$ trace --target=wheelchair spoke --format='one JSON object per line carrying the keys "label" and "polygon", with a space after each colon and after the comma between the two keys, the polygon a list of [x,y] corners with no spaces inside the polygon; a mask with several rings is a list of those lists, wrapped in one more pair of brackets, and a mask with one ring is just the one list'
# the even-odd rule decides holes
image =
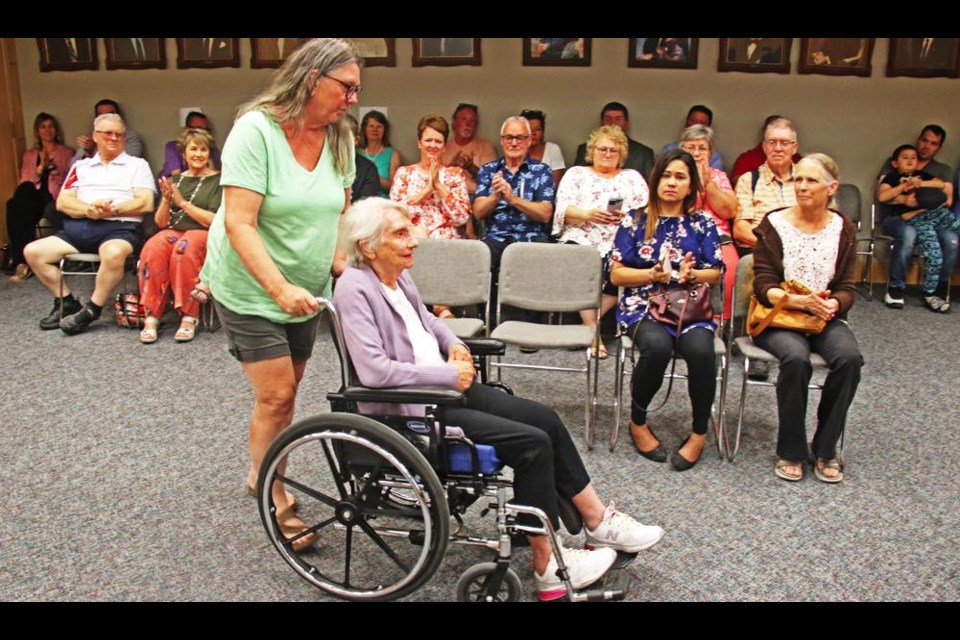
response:
{"label": "wheelchair spoke", "polygon": [[308,528],[291,538],[286,539],[283,544],[292,548],[292,544],[305,536],[315,533],[332,523],[336,522],[336,517],[333,516],[313,526]]}
{"label": "wheelchair spoke", "polygon": [[409,566],[401,560],[397,554],[391,549],[374,529],[366,522],[361,520],[358,524],[369,537],[375,543],[405,572],[409,573],[411,570]]}
{"label": "wheelchair spoke", "polygon": [[292,487],[304,493],[329,506],[334,507],[338,504],[338,500],[324,494],[284,475],[276,474],[275,479],[280,481],[285,485]]}
{"label": "wheelchair spoke", "polygon": [[347,492],[339,473],[339,469],[335,462],[332,454],[330,450],[330,443],[326,441],[323,441],[323,451],[331,472],[331,476],[336,483],[340,494],[340,499],[343,500],[347,498]]}

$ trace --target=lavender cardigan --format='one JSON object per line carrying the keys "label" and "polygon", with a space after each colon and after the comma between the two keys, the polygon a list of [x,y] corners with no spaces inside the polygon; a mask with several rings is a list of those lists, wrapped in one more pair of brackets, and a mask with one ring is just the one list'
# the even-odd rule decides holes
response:
{"label": "lavender cardigan", "polygon": [[[377,275],[370,267],[366,265],[360,269],[348,267],[337,282],[333,300],[339,315],[346,346],[360,382],[364,386],[375,388],[414,386],[437,386],[456,389],[458,377],[456,368],[452,365],[415,365],[412,345],[403,320],[390,303]],[[414,283],[408,272],[404,272],[398,280],[398,285],[419,315],[425,329],[437,339],[442,354],[446,356],[452,344],[462,344],[444,323],[426,310]],[[359,412],[375,414],[423,415],[423,405],[399,405],[360,403]]]}

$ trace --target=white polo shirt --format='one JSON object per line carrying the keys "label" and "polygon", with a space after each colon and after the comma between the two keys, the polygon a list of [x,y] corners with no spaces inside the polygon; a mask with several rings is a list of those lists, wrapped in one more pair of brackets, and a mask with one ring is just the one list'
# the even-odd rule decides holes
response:
{"label": "white polo shirt", "polygon": [[[63,190],[76,190],[76,197],[83,202],[91,203],[98,200],[108,199],[115,205],[134,199],[134,188],[144,188],[156,193],[156,186],[148,163],[141,158],[134,157],[124,152],[108,163],[103,163],[98,153],[91,158],[79,160],[71,167],[63,186]],[[117,221],[142,222],[142,216],[116,216],[103,219]]]}

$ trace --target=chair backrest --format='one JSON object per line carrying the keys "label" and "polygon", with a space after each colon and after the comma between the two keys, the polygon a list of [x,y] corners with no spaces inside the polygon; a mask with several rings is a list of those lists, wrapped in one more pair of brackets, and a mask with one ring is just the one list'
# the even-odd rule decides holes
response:
{"label": "chair backrest", "polygon": [[579,245],[516,242],[507,247],[503,253],[499,275],[499,304],[505,304],[527,310],[553,312],[576,311],[599,308],[602,285],[602,261],[598,250],[591,246]]}
{"label": "chair backrest", "polygon": [[861,194],[859,189],[856,185],[845,183],[839,186],[836,196],[839,212],[856,224],[858,229],[860,228],[862,216],[861,207]]}
{"label": "chair backrest", "polygon": [[420,246],[415,250],[414,263],[410,273],[425,304],[441,304],[449,306],[462,306],[485,303],[489,299],[491,258],[488,246],[480,240],[456,240],[425,238],[420,240]]}
{"label": "chair backrest", "polygon": [[732,314],[734,323],[734,327],[739,326],[739,322],[745,319],[747,314],[751,297],[753,293],[753,270],[754,256],[751,254],[740,258],[737,267],[735,282],[732,296]]}

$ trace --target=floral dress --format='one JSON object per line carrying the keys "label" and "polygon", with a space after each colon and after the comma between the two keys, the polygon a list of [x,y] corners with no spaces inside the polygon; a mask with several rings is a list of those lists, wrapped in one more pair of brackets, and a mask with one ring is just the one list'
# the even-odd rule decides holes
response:
{"label": "floral dress", "polygon": [[[684,256],[689,252],[693,254],[696,269],[719,269],[723,264],[717,228],[712,216],[702,211],[696,211],[686,216],[660,218],[653,239],[644,241],[646,211],[631,212],[624,217],[617,231],[609,260],[631,268],[649,269],[662,259],[663,252],[667,253],[674,270],[678,270]],[[621,331],[627,332],[631,326],[642,319],[646,310],[648,297],[660,289],[661,284],[647,284],[642,286],[624,287],[617,310],[617,319]],[[714,322],[697,322],[684,326],[684,331],[700,326],[715,330]],[[675,282],[667,287],[680,287]],[[665,327],[673,335],[673,327]]]}
{"label": "floral dress", "polygon": [[400,203],[411,213],[413,224],[424,229],[428,237],[450,239],[457,239],[462,237],[460,229],[471,216],[471,206],[464,171],[457,167],[441,167],[439,174],[442,183],[448,192],[446,198],[441,199],[435,191],[417,204],[412,204],[411,200],[426,187],[430,179],[430,173],[416,165],[409,165],[398,168],[390,192],[390,199]]}

